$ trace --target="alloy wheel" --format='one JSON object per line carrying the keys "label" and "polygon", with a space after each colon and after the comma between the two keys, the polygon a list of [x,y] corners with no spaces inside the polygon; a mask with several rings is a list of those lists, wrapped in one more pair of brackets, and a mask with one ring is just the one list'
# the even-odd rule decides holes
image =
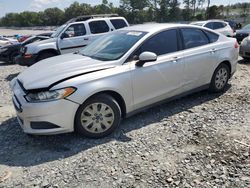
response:
{"label": "alloy wheel", "polygon": [[114,112],[110,106],[106,104],[102,103],[93,103],[89,105],[83,110],[83,111],[81,115],[81,125],[88,131],[92,133],[102,133],[108,130],[112,125],[115,119]]}
{"label": "alloy wheel", "polygon": [[218,90],[222,89],[226,84],[228,79],[228,72],[226,68],[225,67],[221,67],[216,74],[215,79],[215,85]]}

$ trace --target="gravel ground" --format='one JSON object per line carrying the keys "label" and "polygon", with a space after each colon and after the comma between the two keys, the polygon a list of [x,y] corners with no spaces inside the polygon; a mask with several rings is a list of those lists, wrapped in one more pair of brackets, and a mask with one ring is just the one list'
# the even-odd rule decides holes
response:
{"label": "gravel ground", "polygon": [[53,136],[40,136],[30,137],[24,134],[18,125],[11,106],[10,92],[8,88],[8,81],[25,68],[16,65],[0,66],[0,113],[0,187],[82,187],[86,188],[99,187],[105,188],[114,187],[151,187],[197,187],[208,188],[227,187],[234,188],[238,187],[245,188],[250,187],[250,74],[250,63],[240,61],[237,72],[230,83],[226,92],[222,94],[210,94],[206,91],[194,94],[178,100],[155,107],[125,120],[116,132],[107,138],[95,140],[83,138],[74,134],[68,134]]}

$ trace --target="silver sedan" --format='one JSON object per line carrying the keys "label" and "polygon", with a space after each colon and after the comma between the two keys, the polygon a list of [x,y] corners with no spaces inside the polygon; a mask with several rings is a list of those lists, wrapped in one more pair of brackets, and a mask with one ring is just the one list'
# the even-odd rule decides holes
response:
{"label": "silver sedan", "polygon": [[150,24],[135,26],[116,31],[101,37],[77,53],[58,56],[41,61],[27,69],[11,82],[13,93],[13,102],[16,109],[19,122],[25,133],[33,134],[55,134],[76,131],[88,137],[98,138],[106,136],[115,130],[122,119],[151,106],[157,103],[179,97],[189,93],[205,89],[209,89],[214,92],[222,92],[225,88],[229,79],[235,74],[239,48],[235,39],[226,37],[209,29],[196,26],[176,24]]}

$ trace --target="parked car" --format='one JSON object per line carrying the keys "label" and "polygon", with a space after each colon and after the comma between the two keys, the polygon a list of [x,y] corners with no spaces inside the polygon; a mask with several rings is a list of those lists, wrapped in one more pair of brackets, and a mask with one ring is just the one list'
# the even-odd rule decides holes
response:
{"label": "parked car", "polygon": [[229,23],[222,20],[206,20],[208,21],[203,21],[193,22],[190,24],[195,25],[205,27],[216,31],[226,36],[232,37],[234,36],[234,32],[230,25],[229,24]]}
{"label": "parked car", "polygon": [[236,38],[239,43],[241,43],[242,40],[250,35],[250,24],[249,24],[245,26],[240,30],[236,30],[235,38]]}
{"label": "parked car", "polygon": [[11,44],[15,44],[19,42],[16,40],[16,39],[4,37],[5,36],[0,36],[0,47],[1,47]]}
{"label": "parked car", "polygon": [[21,54],[17,60],[18,64],[26,66],[29,66],[43,59],[62,54],[74,52],[84,47],[92,41],[98,37],[106,33],[128,26],[128,23],[125,18],[121,17],[110,17],[100,18],[96,17],[92,18],[92,17],[84,21],[72,21],[66,24],[61,26],[51,35],[51,39],[45,40],[40,42],[27,45],[20,50]]}
{"label": "parked car", "polygon": [[23,36],[18,36],[17,39],[19,42],[23,42],[27,39],[31,37],[33,35],[21,35]]}
{"label": "parked car", "polygon": [[228,23],[233,30],[233,32],[236,32],[237,29],[241,29],[241,23],[238,23],[232,20],[224,20],[225,22],[229,22]]}
{"label": "parked car", "polygon": [[24,42],[20,43],[13,44],[5,46],[0,48],[0,61],[8,62],[11,63],[15,63],[15,59],[19,54],[20,49],[21,47],[26,45],[32,43],[48,39],[50,37],[41,36],[37,35],[39,36],[34,36],[27,39]]}
{"label": "parked car", "polygon": [[100,37],[77,53],[67,54],[44,60],[30,67],[13,79],[11,83],[14,105],[17,111],[18,120],[25,133],[33,134],[55,134],[76,131],[88,137],[96,138],[105,136],[114,131],[122,119],[161,101],[168,100],[196,91],[209,88],[212,92],[220,92],[224,90],[230,77],[235,73],[238,57],[238,44],[236,39],[227,37],[208,29],[195,26],[178,24],[146,24],[125,28]]}
{"label": "parked car", "polygon": [[250,36],[249,36],[245,38],[244,38],[242,42],[241,42],[239,54],[241,57],[247,60],[250,60]]}

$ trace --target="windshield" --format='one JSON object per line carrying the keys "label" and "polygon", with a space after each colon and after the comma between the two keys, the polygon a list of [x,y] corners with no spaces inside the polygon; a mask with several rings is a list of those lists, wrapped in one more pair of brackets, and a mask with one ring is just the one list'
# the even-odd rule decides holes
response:
{"label": "windshield", "polygon": [[245,26],[244,25],[243,29],[250,29],[250,24],[249,24]]}
{"label": "windshield", "polygon": [[120,58],[138,41],[146,34],[146,32],[136,31],[131,31],[122,30],[114,32],[103,36],[95,40],[82,50],[79,53],[85,56],[91,57],[91,58],[100,60],[105,61],[107,61],[116,60]]}
{"label": "windshield", "polygon": [[51,36],[53,38],[60,36],[59,35],[66,26],[67,25],[63,25],[59,27],[58,27],[56,31],[54,32],[53,33]]}

